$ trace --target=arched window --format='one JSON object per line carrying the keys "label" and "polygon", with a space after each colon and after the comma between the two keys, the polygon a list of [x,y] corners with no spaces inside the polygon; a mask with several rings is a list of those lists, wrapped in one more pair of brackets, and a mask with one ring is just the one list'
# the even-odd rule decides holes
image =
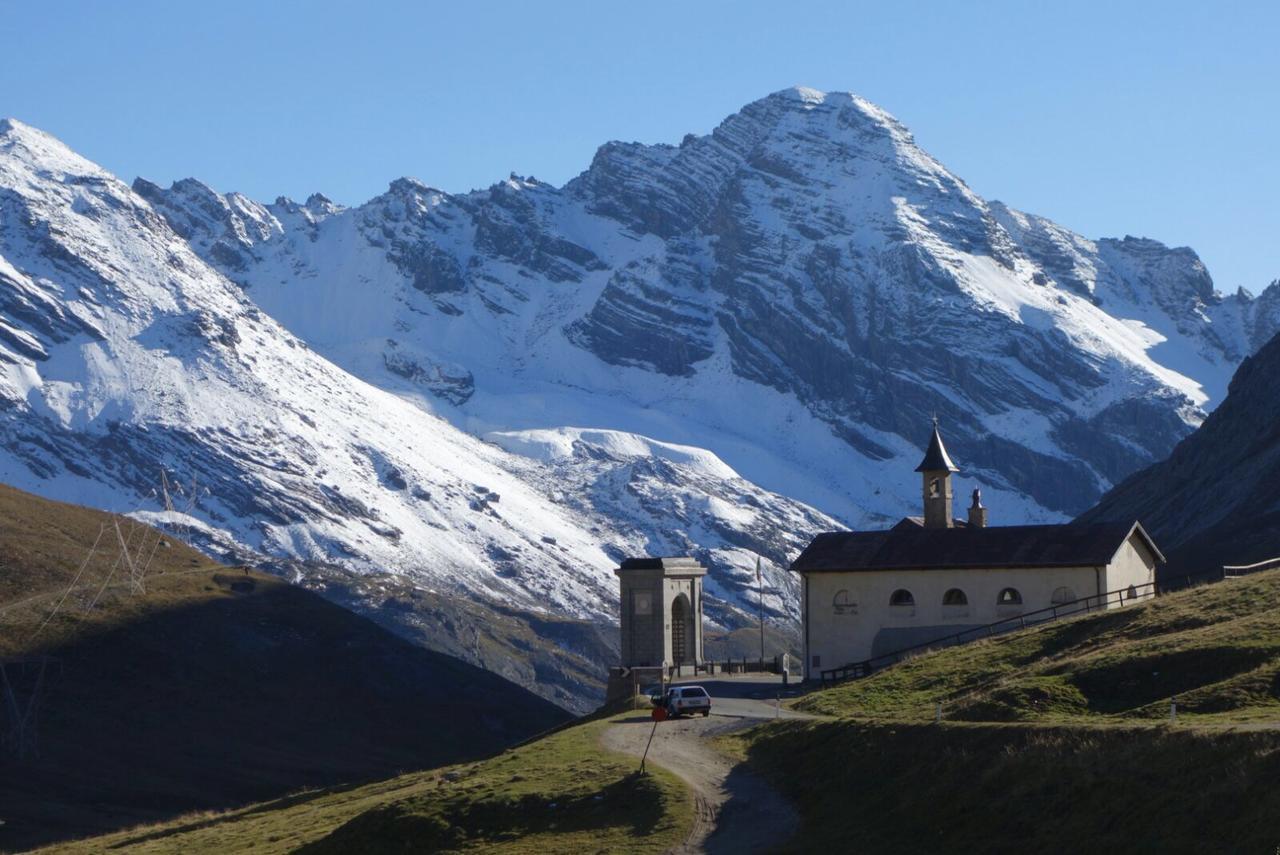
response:
{"label": "arched window", "polygon": [[1018,590],[1012,587],[1001,590],[997,598],[997,605],[1002,606],[1021,605],[1023,602],[1022,596]]}
{"label": "arched window", "polygon": [[1138,591],[1135,585],[1130,585],[1126,593],[1126,599],[1137,599],[1139,595]]}
{"label": "arched window", "polygon": [[934,478],[930,480],[929,490],[930,489],[930,498],[936,498],[941,496],[941,492],[940,479]]}
{"label": "arched window", "polygon": [[903,589],[898,589],[891,594],[890,603],[891,606],[914,606],[914,598],[910,591]]}
{"label": "arched window", "polygon": [[1062,605],[1075,602],[1077,598],[1073,590],[1067,586],[1063,586],[1055,589],[1051,595],[1051,605]]}
{"label": "arched window", "polygon": [[943,601],[943,606],[962,606],[968,604],[967,596],[962,590],[955,588],[949,590],[944,594]]}
{"label": "arched window", "polygon": [[857,614],[857,602],[847,589],[842,589],[835,594],[833,600],[833,610],[835,615]]}

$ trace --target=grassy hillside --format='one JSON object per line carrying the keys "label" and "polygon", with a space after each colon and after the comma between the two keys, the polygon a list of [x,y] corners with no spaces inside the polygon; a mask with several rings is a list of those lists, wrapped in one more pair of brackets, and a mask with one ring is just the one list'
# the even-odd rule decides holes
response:
{"label": "grassy hillside", "polygon": [[1201,731],[1152,726],[1138,727],[882,723],[820,720],[784,722],[752,731],[739,745],[744,757],[797,805],[802,817],[801,831],[787,849],[796,852],[937,853],[1118,852],[1135,853],[1274,853],[1280,844],[1280,789],[1280,740],[1274,732]]}
{"label": "grassy hillside", "polygon": [[577,726],[481,762],[411,774],[365,786],[306,793],[226,813],[191,816],[161,825],[139,828],[55,849],[59,852],[73,853],[123,849],[138,853],[219,853],[249,850],[266,855],[298,851],[309,853],[476,851],[504,853],[581,852],[664,852],[685,837],[692,822],[692,805],[683,784],[658,768],[645,777],[636,776],[634,758],[602,753],[597,745],[603,721]]}
{"label": "grassy hillside", "polygon": [[485,671],[439,654],[424,651],[321,597],[270,576],[219,566],[167,536],[127,520],[120,522],[136,553],[155,549],[142,595],[121,584],[120,549],[104,539],[86,564],[90,546],[110,516],[0,488],[0,660],[50,658],[48,685],[39,714],[39,756],[19,762],[11,754],[0,758],[0,850],[109,830],[198,809],[222,808],[276,796],[301,787],[372,778],[483,755],[565,719],[558,708]]}
{"label": "grassy hillside", "polygon": [[810,695],[796,704],[800,709],[822,714],[911,721],[932,720],[939,702],[947,720],[1073,722],[1168,718],[1170,699],[1177,695],[1179,716],[1189,721],[1280,721],[1280,570],[1167,595],[1147,604],[1101,613],[922,656],[868,678]]}
{"label": "grassy hillside", "polygon": [[[803,818],[801,834],[790,844],[794,851],[841,850],[855,845],[860,851],[900,853],[966,852],[1276,852],[1280,840],[1280,736],[1280,571],[1168,595],[1151,603],[1090,616],[919,657],[867,678],[804,697],[795,706],[836,719],[768,725],[730,741],[729,746],[797,803]],[[1178,696],[1178,722],[1168,722],[1170,697]],[[940,702],[944,721],[933,722]]]}

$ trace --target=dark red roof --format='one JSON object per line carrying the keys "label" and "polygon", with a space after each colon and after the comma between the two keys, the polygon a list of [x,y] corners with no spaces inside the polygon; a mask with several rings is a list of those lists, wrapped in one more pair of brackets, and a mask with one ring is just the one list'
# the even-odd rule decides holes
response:
{"label": "dark red roof", "polygon": [[1119,523],[933,528],[901,523],[891,529],[878,531],[824,533],[817,536],[790,567],[796,572],[818,572],[947,569],[1068,567],[1107,565],[1131,534],[1138,533],[1158,563],[1164,563],[1164,557],[1139,523]]}

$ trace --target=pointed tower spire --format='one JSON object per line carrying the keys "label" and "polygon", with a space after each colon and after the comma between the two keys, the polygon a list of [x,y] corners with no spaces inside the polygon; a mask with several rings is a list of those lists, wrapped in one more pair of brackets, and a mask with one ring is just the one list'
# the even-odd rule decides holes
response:
{"label": "pointed tower spire", "polygon": [[952,463],[943,443],[938,426],[936,414],[933,419],[933,432],[923,460],[915,471],[922,473],[925,528],[948,528],[953,527],[951,474],[960,470]]}
{"label": "pointed tower spire", "polygon": [[915,472],[929,472],[938,471],[956,472],[960,471],[952,462],[946,450],[939,432],[939,423],[936,414],[933,418],[933,432],[925,455],[922,461],[916,468]]}

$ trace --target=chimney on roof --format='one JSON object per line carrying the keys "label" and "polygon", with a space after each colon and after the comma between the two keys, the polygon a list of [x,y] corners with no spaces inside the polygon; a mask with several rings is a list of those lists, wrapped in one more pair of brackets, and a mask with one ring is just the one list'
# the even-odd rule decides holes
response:
{"label": "chimney on roof", "polygon": [[981,493],[980,489],[974,489],[972,495],[972,503],[968,511],[968,523],[970,527],[986,527],[987,523],[987,509],[981,504]]}
{"label": "chimney on roof", "polygon": [[959,471],[951,461],[943,445],[938,426],[938,421],[935,415],[933,422],[933,432],[924,458],[915,471],[922,473],[923,483],[924,524],[926,528],[951,528],[954,524],[952,513],[953,497],[951,483],[951,473]]}

